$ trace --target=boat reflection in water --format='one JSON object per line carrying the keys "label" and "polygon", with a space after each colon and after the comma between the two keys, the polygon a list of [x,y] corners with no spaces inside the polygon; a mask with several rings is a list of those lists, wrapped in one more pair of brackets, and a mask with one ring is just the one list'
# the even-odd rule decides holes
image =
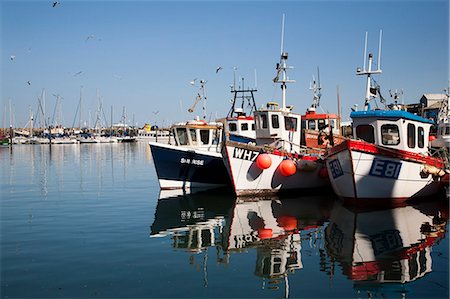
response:
{"label": "boat reflection in water", "polygon": [[233,215],[230,224],[225,227],[224,235],[226,251],[235,252],[247,248],[256,248],[255,276],[263,278],[263,289],[267,280],[270,289],[284,288],[285,297],[289,297],[289,286],[288,275],[303,268],[301,256],[302,244],[306,244],[310,247],[306,250],[319,252],[323,247],[323,225],[327,221],[335,197],[278,198],[273,197],[265,199],[242,200],[240,197],[236,202]]}
{"label": "boat reflection in water", "polygon": [[[261,287],[275,290],[284,289],[285,297],[289,296],[288,274],[303,268],[301,257],[301,243],[308,244],[309,250],[324,251],[323,225],[327,221],[335,199],[331,197],[285,198],[280,199],[276,197],[236,199],[230,196],[218,197],[205,194],[183,194],[176,196],[164,197],[168,194],[162,191],[156,210],[154,222],[151,226],[150,237],[171,236],[174,248],[182,249],[195,253],[204,253],[203,259],[204,283],[207,287],[207,255],[208,247],[216,247],[216,262],[220,264],[229,264],[231,255],[247,252],[251,248],[256,249],[256,257],[254,275],[263,278]],[[190,259],[190,263],[194,263],[195,258],[194,254]]]}
{"label": "boat reflection in water", "polygon": [[[355,210],[336,203],[330,217],[330,222],[325,230],[326,248],[331,260],[337,260],[341,266],[344,275],[354,282],[354,288],[359,291],[367,291],[369,295],[397,297],[400,292],[404,298],[408,290],[408,283],[419,279],[432,272],[432,246],[438,243],[445,236],[448,217],[448,201],[435,201],[425,202],[412,206],[406,205],[396,208],[377,210]],[[448,287],[442,290],[448,293]]]}

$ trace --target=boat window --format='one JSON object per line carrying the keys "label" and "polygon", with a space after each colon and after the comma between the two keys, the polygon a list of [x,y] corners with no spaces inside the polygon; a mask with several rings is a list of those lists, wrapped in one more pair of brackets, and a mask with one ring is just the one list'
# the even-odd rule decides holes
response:
{"label": "boat window", "polygon": [[259,115],[261,116],[261,126],[264,130],[265,129],[268,127],[267,120],[267,116],[268,115],[264,114]]}
{"label": "boat window", "polygon": [[316,130],[316,124],[315,120],[308,120],[308,126],[307,128],[311,130]]}
{"label": "boat window", "polygon": [[209,142],[209,137],[210,133],[209,135],[210,130],[202,129],[200,131],[200,139],[202,144],[208,144]]}
{"label": "boat window", "polygon": [[229,123],[229,131],[231,132],[235,132],[237,130],[237,126],[236,123]]}
{"label": "boat window", "polygon": [[188,141],[186,129],[182,128],[178,128],[180,129],[175,129],[177,137],[178,137],[179,143],[181,145],[187,145],[188,143]]}
{"label": "boat window", "polygon": [[397,125],[391,124],[386,124],[381,126],[381,130],[382,142],[383,145],[398,145],[400,142],[399,130]]}
{"label": "boat window", "polygon": [[424,128],[422,127],[418,127],[418,147],[420,148],[424,148],[425,136],[424,132]]}
{"label": "boat window", "polygon": [[409,123],[407,127],[407,135],[408,147],[410,148],[414,148],[415,146],[416,141],[415,138],[416,138],[415,133],[415,125],[411,123]]}
{"label": "boat window", "polygon": [[195,144],[197,140],[196,131],[198,130],[194,129],[190,129],[189,132],[190,130],[191,140],[193,144]]}
{"label": "boat window", "polygon": [[333,119],[329,120],[329,121],[331,128],[337,128],[336,124],[336,120],[334,119]]}
{"label": "boat window", "polygon": [[241,130],[243,131],[247,131],[248,129],[248,123],[242,123],[241,126]]}
{"label": "boat window", "polygon": [[318,122],[318,126],[319,130],[321,130],[325,128],[326,126],[325,120],[323,119],[319,119]]}
{"label": "boat window", "polygon": [[447,126],[445,129],[445,134],[441,134],[444,135],[450,135],[450,127]]}
{"label": "boat window", "polygon": [[255,125],[253,122],[251,126],[253,132],[254,130],[255,132]]}
{"label": "boat window", "polygon": [[365,141],[370,143],[374,143],[375,142],[374,133],[374,128],[370,125],[358,125],[356,128],[356,137],[361,139]]}
{"label": "boat window", "polygon": [[277,128],[281,127],[279,125],[279,120],[278,115],[272,115],[272,126],[273,128]]}
{"label": "boat window", "polygon": [[297,118],[293,117],[285,117],[285,130],[291,131],[297,131]]}

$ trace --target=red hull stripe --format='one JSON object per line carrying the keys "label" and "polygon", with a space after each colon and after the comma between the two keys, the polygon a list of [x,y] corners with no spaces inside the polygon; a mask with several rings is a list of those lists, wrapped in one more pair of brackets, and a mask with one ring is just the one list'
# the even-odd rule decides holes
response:
{"label": "red hull stripe", "polygon": [[366,153],[383,155],[389,157],[396,158],[408,161],[430,165],[434,166],[438,168],[445,168],[444,164],[442,160],[434,157],[426,156],[420,154],[402,150],[391,149],[383,147],[370,143],[364,141],[356,140],[347,140],[342,143],[334,147],[329,150],[327,156],[333,155],[345,150],[351,150]]}

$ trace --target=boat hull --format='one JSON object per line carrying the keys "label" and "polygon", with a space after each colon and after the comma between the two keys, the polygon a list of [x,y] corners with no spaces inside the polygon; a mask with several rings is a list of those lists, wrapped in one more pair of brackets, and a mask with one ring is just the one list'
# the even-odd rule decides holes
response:
{"label": "boat hull", "polygon": [[287,157],[279,152],[275,151],[266,153],[270,156],[272,162],[270,167],[263,170],[258,167],[256,161],[257,157],[264,147],[245,144],[229,141],[225,141],[222,150],[226,165],[229,172],[236,196],[250,196],[266,194],[275,194],[281,192],[290,192],[301,189],[311,189],[329,186],[329,180],[325,177],[321,176],[321,170],[325,165],[320,161],[308,163],[303,170],[299,168],[300,162],[297,166],[297,169],[293,175],[287,176],[282,175],[278,165]]}
{"label": "boat hull", "polygon": [[401,201],[416,197],[425,197],[438,193],[442,186],[442,180],[431,174],[424,173],[425,167],[442,167],[440,160],[416,154],[400,151],[394,151],[362,141],[348,140],[330,150],[326,163],[331,183],[336,194],[344,199]]}
{"label": "boat hull", "polygon": [[220,153],[212,151],[205,151],[158,143],[149,142],[154,163],[161,190],[180,189],[206,189],[223,187],[230,185],[230,180],[226,169],[223,162],[222,156]]}

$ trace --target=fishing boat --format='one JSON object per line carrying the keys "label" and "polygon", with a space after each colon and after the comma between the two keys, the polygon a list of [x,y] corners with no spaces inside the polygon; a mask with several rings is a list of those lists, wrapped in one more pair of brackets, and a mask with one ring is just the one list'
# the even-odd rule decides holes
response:
{"label": "fishing boat", "polygon": [[[207,189],[227,186],[231,183],[221,155],[221,142],[223,138],[223,124],[219,122],[207,122],[205,108],[203,119],[197,118],[191,121],[176,123],[170,128],[173,139],[169,139],[169,144],[154,142],[149,142],[155,168],[159,183],[161,189]],[[202,99],[206,100],[205,91],[205,87],[206,81],[202,80],[199,93],[197,96],[196,103]]]}
{"label": "fishing boat", "polygon": [[[430,128],[434,122],[406,111],[385,109],[371,109],[371,100],[375,101],[379,92],[379,87],[372,79],[372,75],[381,74],[380,63],[380,55],[378,59],[378,70],[372,70],[372,53],[368,57],[368,69],[366,70],[366,59],[367,37],[366,33],[364,61],[364,69],[357,68],[357,75],[363,75],[367,76],[364,111],[353,111],[350,115],[353,121],[353,138],[345,141],[329,150],[327,156],[327,167],[333,189],[342,198],[357,202],[364,199],[366,203],[376,203],[407,200],[412,197],[419,197],[431,195],[437,193],[442,186],[442,178],[446,172],[446,162],[444,158],[431,156],[428,152]],[[381,32],[378,55],[381,51]]]}
{"label": "fishing boat", "polygon": [[318,72],[318,76],[317,83],[314,77],[310,88],[313,92],[313,101],[311,105],[302,116],[302,126],[304,133],[304,143],[307,147],[316,148],[327,148],[339,144],[346,139],[341,134],[340,118],[339,114],[330,113],[322,111],[322,113],[317,112],[320,106],[321,92],[322,88],[320,84],[319,69]]}
{"label": "fishing boat", "polygon": [[[287,77],[287,65],[288,53],[283,51],[282,45],[280,62],[276,66],[277,74],[273,81],[281,84],[282,94],[282,106],[275,102],[269,102],[266,106],[254,112],[256,138],[254,143],[248,144],[228,140],[224,141],[223,152],[224,160],[230,175],[235,193],[239,196],[249,196],[257,194],[272,194],[291,191],[298,189],[315,188],[323,187],[328,185],[323,161],[320,156],[322,151],[301,146],[301,115],[293,112],[291,106],[286,105],[286,84],[296,82]],[[282,41],[284,28],[284,14],[283,20]]]}
{"label": "fishing boat", "polygon": [[231,108],[225,119],[225,134],[227,139],[232,141],[244,143],[250,143],[255,141],[256,134],[255,131],[255,125],[253,112],[257,110],[254,95],[257,90],[253,89],[238,88],[232,87],[231,92],[233,96]]}

